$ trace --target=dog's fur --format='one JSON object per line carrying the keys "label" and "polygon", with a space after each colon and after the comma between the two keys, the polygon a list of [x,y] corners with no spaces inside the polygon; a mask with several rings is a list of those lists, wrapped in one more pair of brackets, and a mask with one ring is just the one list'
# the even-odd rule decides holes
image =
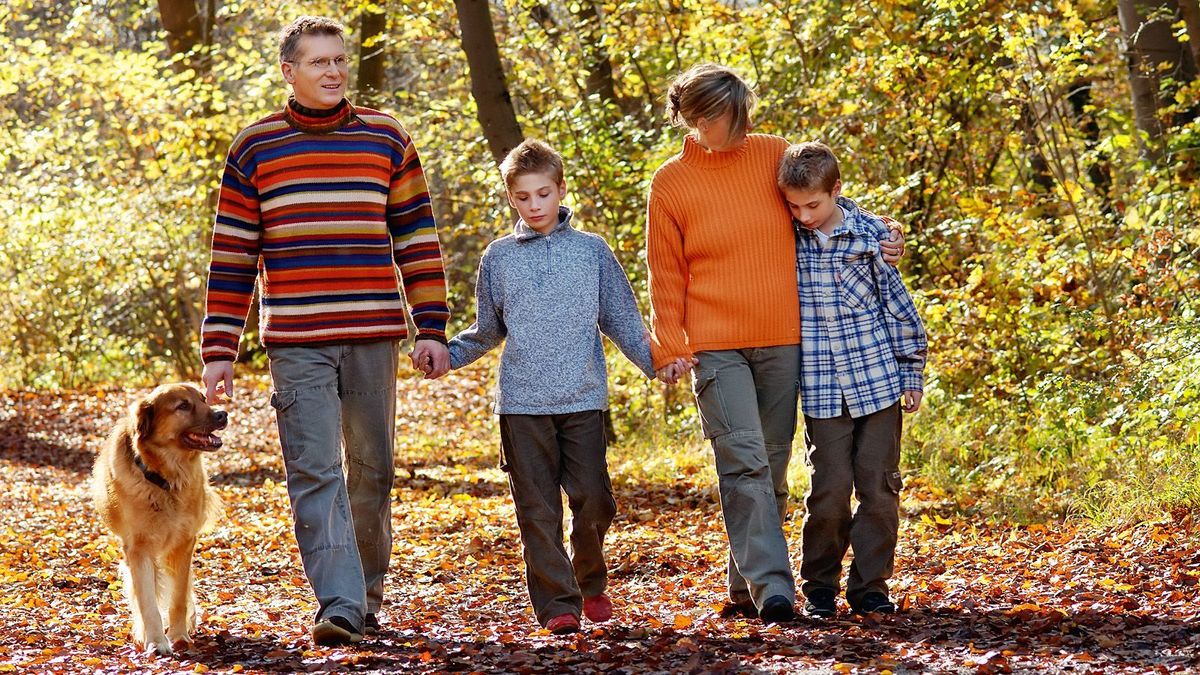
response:
{"label": "dog's fur", "polygon": [[[119,422],[98,456],[93,470],[92,493],[96,508],[107,527],[121,539],[124,555],[125,588],[133,619],[133,637],[144,650],[167,654],[186,645],[196,624],[192,561],[197,535],[220,516],[220,500],[209,484],[200,452],[217,449],[222,442],[212,433],[226,427],[227,413],[211,408],[198,388],[183,383],[160,386],[132,405],[128,415]],[[160,596],[168,610],[165,633],[159,606]]]}

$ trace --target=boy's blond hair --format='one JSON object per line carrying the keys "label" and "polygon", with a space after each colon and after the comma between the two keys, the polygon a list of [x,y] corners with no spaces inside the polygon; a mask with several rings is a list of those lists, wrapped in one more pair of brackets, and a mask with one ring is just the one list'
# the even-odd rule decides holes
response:
{"label": "boy's blond hair", "polygon": [[828,146],[820,142],[813,141],[791,145],[785,151],[780,163],[777,176],[778,186],[782,189],[820,190],[831,193],[840,178],[840,171],[837,158]]}
{"label": "boy's blond hair", "polygon": [[745,134],[752,124],[752,116],[757,100],[755,92],[740,76],[737,72],[727,67],[711,63],[702,63],[694,66],[675,78],[668,90],[667,109],[670,121],[674,126],[695,129],[701,119],[712,120],[728,112],[732,113],[730,131],[731,135]]}
{"label": "boy's blond hair", "polygon": [[545,142],[535,139],[526,139],[508,153],[499,166],[507,189],[511,190],[513,184],[519,176],[534,173],[543,173],[553,176],[556,184],[562,184],[564,180],[564,165],[561,155]]}
{"label": "boy's blond hair", "polygon": [[305,35],[327,35],[336,36],[344,40],[344,26],[335,20],[324,17],[312,16],[300,16],[279,32],[279,54],[280,62],[292,62],[296,59],[300,40]]}

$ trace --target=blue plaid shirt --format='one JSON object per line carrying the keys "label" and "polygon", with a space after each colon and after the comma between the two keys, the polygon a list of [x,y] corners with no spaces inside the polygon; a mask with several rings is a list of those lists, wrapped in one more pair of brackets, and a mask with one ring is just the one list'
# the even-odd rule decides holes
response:
{"label": "blue plaid shirt", "polygon": [[805,415],[824,420],[842,415],[844,404],[855,419],[895,405],[904,390],[922,391],[928,341],[920,318],[897,270],[882,260],[878,241],[889,237],[887,226],[879,217],[860,209],[852,200],[838,196],[838,205],[844,209],[844,222],[836,228],[823,249],[816,233],[797,224],[797,271],[801,306],[802,408]]}

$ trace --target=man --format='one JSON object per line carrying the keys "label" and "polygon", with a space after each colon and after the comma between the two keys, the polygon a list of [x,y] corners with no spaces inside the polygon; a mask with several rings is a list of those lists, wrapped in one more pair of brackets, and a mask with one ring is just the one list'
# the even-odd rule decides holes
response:
{"label": "man", "polygon": [[450,369],[444,329],[448,316],[443,263],[426,183],[414,144],[398,121],[381,112],[353,106],[345,97],[349,69],[341,24],[323,17],[300,17],[280,33],[280,68],[293,93],[285,107],[242,130],[231,145],[223,176],[214,232],[202,338],[203,380],[210,402],[220,393],[231,397],[233,366],[256,280],[261,288],[260,336],[269,358],[275,407],[297,540],[304,568],[319,605],[311,633],[320,646],[353,643],[376,630],[391,546],[390,495],[393,476],[394,417],[398,343],[406,337],[405,296],[418,332],[411,356],[413,365],[434,379]]}

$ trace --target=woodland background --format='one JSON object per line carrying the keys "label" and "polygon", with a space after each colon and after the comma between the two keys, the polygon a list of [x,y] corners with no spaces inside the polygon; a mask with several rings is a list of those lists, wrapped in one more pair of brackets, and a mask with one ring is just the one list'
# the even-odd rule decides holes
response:
{"label": "woodland background", "polygon": [[[354,100],[392,111],[410,128],[424,156],[446,254],[456,330],[471,322],[476,260],[485,243],[508,230],[512,216],[501,195],[496,159],[526,135],[547,139],[566,155],[572,203],[588,228],[608,237],[645,304],[644,200],[652,170],[681,147],[680,133],[665,122],[663,95],[673,75],[697,61],[716,60],[741,70],[762,96],[756,128],[796,139],[823,139],[841,154],[848,194],[904,223],[910,245],[902,267],[932,336],[927,408],[908,424],[906,464],[946,487],[976,486],[1019,512],[1040,499],[1058,510],[1111,518],[1200,501],[1197,295],[1200,291],[1200,82],[1196,81],[1200,20],[1196,0],[1051,2],[960,0],[917,2],[716,2],[703,0],[380,2],[201,1],[73,2],[10,0],[0,15],[0,209],[6,221],[0,247],[0,384],[43,390],[197,377],[197,342],[217,181],[232,134],[285,101],[273,33],[300,12],[340,16],[349,28]],[[645,385],[620,358],[612,358],[617,425],[637,439],[648,426],[695,429],[688,395]],[[245,344],[250,365],[264,363],[252,331]]]}
{"label": "woodland background", "polygon": [[[390,111],[413,133],[428,173],[451,285],[452,333],[471,323],[476,260],[486,243],[512,226],[495,161],[524,136],[545,138],[565,155],[571,203],[587,228],[609,239],[645,308],[644,199],[653,170],[681,146],[681,132],[668,126],[662,103],[672,76],[708,59],[736,67],[760,92],[756,130],[830,143],[840,155],[848,195],[903,222],[909,244],[901,268],[932,336],[926,403],[906,424],[903,465],[912,486],[900,556],[917,569],[963,543],[944,540],[967,522],[1001,529],[977,551],[1007,550],[1017,534],[1042,537],[1021,551],[1072,550],[1075,528],[1135,534],[1187,569],[1161,573],[1166,588],[1186,588],[1192,600],[1163,594],[1164,606],[1192,607],[1200,566],[1191,514],[1200,502],[1200,227],[1200,12],[1196,0],[982,0],[757,2],[750,0],[475,0],[441,1],[139,0],[135,2],[8,0],[0,10],[0,209],[0,393],[0,448],[6,479],[5,506],[29,517],[4,535],[8,570],[80,566],[63,592],[108,598],[83,624],[119,625],[115,549],[100,537],[81,549],[62,543],[86,505],[82,486],[98,441],[131,397],[155,381],[198,377],[197,343],[216,191],[225,152],[238,129],[285,103],[274,32],[300,13],[331,15],[347,23],[353,101]],[[485,499],[490,535],[465,540],[472,550],[516,543],[500,474],[490,467],[497,435],[484,399],[493,377],[487,362],[432,388],[405,374],[400,412],[401,493],[416,484],[431,501],[425,527],[470,505]],[[613,455],[615,481],[631,502],[688,520],[688,507],[716,517],[711,475],[688,391],[646,382],[615,352],[609,360],[619,455]],[[244,345],[241,415],[255,422],[229,438],[216,481],[236,515],[222,536],[287,547],[289,534],[262,375],[265,359],[251,330]],[[50,572],[18,579],[5,605],[28,610],[15,625],[38,627]],[[714,542],[688,561],[706,577],[671,577],[720,588],[720,527],[693,539]],[[915,605],[944,600],[927,576],[901,581]],[[1080,573],[1063,553],[1047,571],[1046,594]],[[1102,574],[1098,593],[1158,593]],[[516,561],[508,557],[512,597],[497,616],[523,606]],[[0,652],[31,658],[25,638],[0,635]],[[660,529],[615,545],[637,560],[637,544],[663,536]],[[803,497],[806,477],[800,460],[793,462],[793,496]],[[445,656],[445,645],[413,655],[417,667]],[[1103,626],[1120,602],[1082,615]],[[966,667],[990,668],[1009,656],[999,651]],[[1029,624],[1012,602],[996,618]],[[297,621],[294,605],[262,622]],[[694,619],[653,619],[683,631]],[[291,601],[304,608],[304,584],[295,582]],[[228,614],[235,635],[246,631],[245,619]],[[656,523],[631,516],[631,533]],[[275,520],[253,527],[265,507]],[[61,545],[75,557],[46,556]],[[279,567],[297,564],[285,549]],[[1059,627],[1062,615],[1037,614]]]}

